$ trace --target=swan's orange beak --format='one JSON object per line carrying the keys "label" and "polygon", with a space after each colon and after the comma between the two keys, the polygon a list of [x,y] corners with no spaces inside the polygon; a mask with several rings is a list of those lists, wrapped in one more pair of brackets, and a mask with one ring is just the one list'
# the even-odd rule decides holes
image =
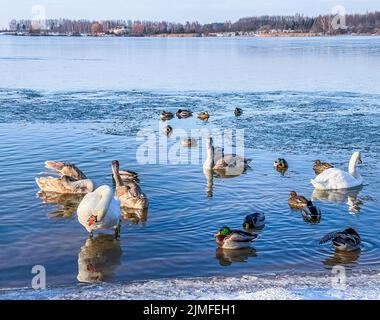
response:
{"label": "swan's orange beak", "polygon": [[91,216],[89,220],[88,219],[88,224],[89,226],[93,225],[96,221],[96,220],[95,216]]}

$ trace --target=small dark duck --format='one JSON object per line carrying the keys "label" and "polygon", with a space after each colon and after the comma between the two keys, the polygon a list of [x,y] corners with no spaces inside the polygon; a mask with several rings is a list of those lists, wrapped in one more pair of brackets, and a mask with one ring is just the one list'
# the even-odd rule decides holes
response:
{"label": "small dark duck", "polygon": [[235,116],[239,116],[242,115],[243,112],[241,108],[236,107],[234,111]]}
{"label": "small dark duck", "polygon": [[170,112],[162,111],[160,115],[160,119],[163,120],[163,121],[172,119],[174,116],[172,112]]}
{"label": "small dark duck", "polygon": [[252,214],[246,216],[243,223],[243,228],[248,230],[253,229],[262,228],[265,224],[265,215],[262,213],[258,213],[256,212]]}
{"label": "small dark duck", "polygon": [[331,232],[327,234],[320,240],[319,244],[323,244],[327,242],[332,241],[333,245],[334,246],[336,250],[343,251],[351,251],[358,250],[360,247],[361,239],[359,235],[353,228],[350,227],[342,231],[337,231]]}
{"label": "small dark duck", "polygon": [[176,116],[180,119],[181,118],[187,118],[191,116],[192,116],[192,112],[190,110],[186,110],[180,109],[176,112]]}

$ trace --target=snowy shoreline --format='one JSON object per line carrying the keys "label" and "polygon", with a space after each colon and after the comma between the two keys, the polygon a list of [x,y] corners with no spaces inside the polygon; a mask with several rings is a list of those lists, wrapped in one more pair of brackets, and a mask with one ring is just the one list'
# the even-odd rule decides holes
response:
{"label": "snowy shoreline", "polygon": [[337,299],[349,300],[354,299],[380,299],[380,273],[375,272],[347,274],[346,285],[334,285],[333,277],[326,274],[313,275],[307,274],[259,276],[219,277],[156,280],[121,283],[80,284],[71,286],[50,287],[45,290],[36,291],[30,288],[0,289],[0,299],[5,300],[35,299],[70,300],[106,299],[117,300],[198,300],[202,299],[207,300],[211,299],[224,300],[228,299],[235,300],[301,300],[320,299],[324,300]]}

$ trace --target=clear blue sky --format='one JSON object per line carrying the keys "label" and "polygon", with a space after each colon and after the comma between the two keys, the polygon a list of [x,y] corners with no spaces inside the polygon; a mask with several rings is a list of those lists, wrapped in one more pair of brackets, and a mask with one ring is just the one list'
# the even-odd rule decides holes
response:
{"label": "clear blue sky", "polygon": [[32,18],[32,7],[36,5],[43,5],[46,9],[47,18],[57,18],[61,17],[68,18],[107,19],[112,18],[161,20],[176,21],[197,20],[202,23],[229,20],[234,21],[241,17],[268,14],[288,14],[301,13],[307,15],[316,15],[322,13],[330,13],[332,8],[337,5],[343,5],[348,13],[380,10],[380,0],[255,0],[1,0],[0,19],[0,27],[7,26],[9,21],[13,18]]}

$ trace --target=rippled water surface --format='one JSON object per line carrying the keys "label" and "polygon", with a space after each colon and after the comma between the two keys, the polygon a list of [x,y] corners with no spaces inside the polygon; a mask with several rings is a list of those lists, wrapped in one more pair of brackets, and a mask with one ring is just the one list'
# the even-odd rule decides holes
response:
{"label": "rippled water surface", "polygon": [[[368,74],[368,91],[364,90],[361,79],[353,78],[349,86],[358,90],[350,90],[336,83],[331,90],[318,90],[317,86],[310,85],[308,90],[289,89],[280,91],[274,84],[263,91],[213,90],[214,76],[206,70],[201,74],[203,83],[210,83],[202,90],[189,91],[187,87],[168,86],[166,90],[134,90],[126,84],[122,91],[117,84],[112,90],[103,87],[100,81],[94,90],[85,89],[85,82],[80,90],[63,90],[57,86],[46,90],[33,88],[23,89],[25,82],[15,66],[15,77],[21,77],[12,89],[7,84],[0,91],[0,146],[1,154],[0,179],[0,287],[28,286],[32,277],[31,268],[38,264],[46,267],[49,284],[74,284],[80,279],[90,279],[88,265],[95,267],[98,277],[105,281],[134,280],[165,278],[324,271],[337,264],[343,264],[354,270],[378,269],[380,265],[379,214],[380,96],[376,91],[378,61]],[[39,195],[34,179],[43,168],[44,160],[63,160],[76,163],[97,185],[112,184],[110,163],[117,158],[123,167],[138,172],[141,186],[149,198],[150,206],[147,215],[128,214],[124,216],[121,239],[117,242],[102,234],[89,241],[85,231],[76,218],[76,209],[81,197]],[[157,164],[140,164],[135,157],[142,143],[135,138],[140,129],[150,129],[154,134],[157,146],[177,146],[179,142],[174,135],[168,138],[160,132],[166,123],[189,134],[194,129],[245,129],[245,156],[252,159],[252,168],[242,175],[230,179],[204,176],[201,163],[191,163],[184,152],[177,157],[179,164],[165,163],[158,149],[156,154]],[[315,158],[330,162],[346,170],[352,151],[362,150],[364,163],[359,168],[365,182],[362,190],[342,193],[315,193],[309,181],[315,176],[312,167]],[[223,225],[241,229],[244,216],[255,211],[265,212],[267,224],[249,250],[231,252],[217,249],[212,235]],[[352,225],[362,236],[362,251],[347,255],[336,254],[329,245],[319,246],[318,241],[325,233]],[[356,47],[350,42],[337,42],[331,49],[336,56],[346,52],[344,59],[351,61],[367,57],[368,63],[379,57],[379,41],[366,40]],[[312,199],[323,212],[320,224],[310,224],[304,221],[299,212],[291,211],[286,202],[291,189]],[[202,122],[194,117],[160,122],[157,117],[162,109],[174,111],[182,107],[191,108],[194,112],[208,110],[210,114],[209,122]],[[312,43],[298,43],[308,60],[315,54],[324,62],[323,38],[313,48]],[[273,159],[285,157],[290,167],[284,176],[273,169]],[[234,53],[252,49],[245,39],[233,44],[224,39]],[[46,57],[39,46],[26,49],[30,56],[51,61],[49,50]],[[1,48],[0,69],[12,70],[12,66]],[[275,44],[272,50],[279,50],[282,43],[287,53],[294,44],[294,39]],[[233,109],[240,106],[244,111],[242,117],[234,117]],[[307,79],[311,75],[298,70],[295,78]],[[240,67],[254,68],[255,63],[243,60]],[[65,50],[64,40],[49,40],[37,39],[34,41],[55,41]],[[28,59],[26,69],[42,62]],[[184,55],[191,49],[180,46],[177,50]],[[141,67],[142,78],[153,71]],[[11,40],[16,52],[21,39]],[[140,50],[141,40],[137,38],[134,50]],[[269,49],[258,43],[259,53]],[[287,58],[295,64],[297,53]],[[158,50],[154,43],[145,50]],[[209,53],[201,52],[213,58],[214,48]],[[26,39],[24,45],[31,46],[31,39]],[[46,73],[53,77],[54,71],[50,68]],[[205,50],[205,43],[186,46],[201,46]],[[201,143],[196,150],[203,154]],[[163,72],[162,77],[174,75]],[[61,67],[65,62],[54,62]],[[100,63],[98,73],[103,71]]]}

